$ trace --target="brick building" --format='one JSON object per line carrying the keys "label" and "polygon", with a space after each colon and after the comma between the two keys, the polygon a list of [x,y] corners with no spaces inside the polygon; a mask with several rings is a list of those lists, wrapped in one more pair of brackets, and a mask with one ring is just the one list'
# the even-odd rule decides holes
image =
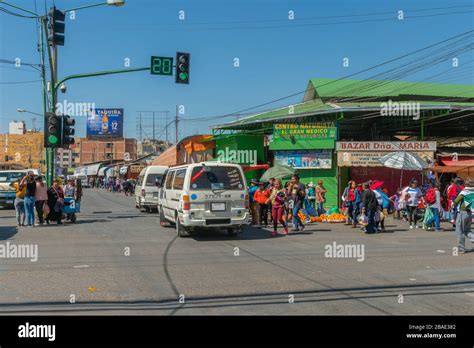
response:
{"label": "brick building", "polygon": [[73,153],[78,153],[79,164],[76,161],[76,165],[83,165],[96,162],[111,160],[124,160],[126,152],[130,155],[128,160],[134,160],[138,158],[137,153],[137,143],[136,139],[120,139],[100,140],[96,140],[84,138],[76,139],[76,143],[73,149]]}
{"label": "brick building", "polygon": [[25,168],[31,168],[38,169],[42,172],[45,172],[45,165],[39,161],[44,161],[44,136],[42,132],[27,132],[24,134],[0,134],[0,147],[1,161],[7,164],[11,164],[17,166],[21,166]]}

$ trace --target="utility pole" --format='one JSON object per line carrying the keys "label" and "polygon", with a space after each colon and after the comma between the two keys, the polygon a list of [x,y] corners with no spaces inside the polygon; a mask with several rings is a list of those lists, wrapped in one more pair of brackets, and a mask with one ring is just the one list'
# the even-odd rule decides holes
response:
{"label": "utility pole", "polygon": [[166,132],[165,136],[167,147],[168,145],[169,136],[168,129],[168,125],[169,127],[168,120],[168,116],[169,112],[167,111],[166,110],[165,123],[165,134]]}
{"label": "utility pole", "polygon": [[152,118],[153,122],[153,140],[156,140],[155,131],[155,111],[154,110],[152,114],[153,120]]}
{"label": "utility pole", "polygon": [[177,105],[176,104],[176,109],[175,126],[175,134],[176,144],[178,144],[179,133],[178,130],[179,118],[178,114],[179,110],[179,106]]}

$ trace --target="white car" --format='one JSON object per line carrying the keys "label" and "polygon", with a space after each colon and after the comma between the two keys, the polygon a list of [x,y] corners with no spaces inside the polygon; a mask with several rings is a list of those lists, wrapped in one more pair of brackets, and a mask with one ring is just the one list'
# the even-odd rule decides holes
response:
{"label": "white car", "polygon": [[198,228],[226,228],[229,235],[236,235],[247,222],[249,217],[249,198],[244,174],[241,165],[227,163],[205,162],[172,167],[167,170],[161,184],[159,202],[160,224],[165,225],[169,222],[175,224],[178,237],[188,236],[190,232]]}
{"label": "white car", "polygon": [[156,212],[158,209],[158,198],[159,186],[162,180],[163,175],[168,168],[167,166],[148,166],[141,171],[137,179],[137,182],[135,188],[135,204],[137,209],[143,209],[148,212],[155,210]]}
{"label": "white car", "polygon": [[39,175],[38,170],[34,169],[21,169],[17,170],[4,170],[0,171],[0,207],[14,207],[14,202],[16,195],[15,190],[10,184],[16,181],[20,178],[23,178],[28,172],[32,172],[35,176]]}

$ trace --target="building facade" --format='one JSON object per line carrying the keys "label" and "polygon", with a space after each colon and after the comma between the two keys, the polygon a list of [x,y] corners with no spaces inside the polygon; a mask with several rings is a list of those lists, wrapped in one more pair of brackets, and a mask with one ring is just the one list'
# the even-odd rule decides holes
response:
{"label": "building facade", "polygon": [[26,168],[30,168],[39,169],[43,174],[45,171],[44,156],[45,155],[44,148],[44,136],[42,132],[28,132],[24,134],[4,134],[0,135],[0,152],[2,161],[6,164],[12,164]]}
{"label": "building facade", "polygon": [[[134,160],[138,158],[137,151],[137,143],[136,139],[125,138],[125,139],[96,140],[83,138],[77,140],[76,144],[72,151],[78,154],[79,161],[78,165],[82,165],[103,161],[123,160],[128,161]],[[77,160],[76,165],[77,167]]]}

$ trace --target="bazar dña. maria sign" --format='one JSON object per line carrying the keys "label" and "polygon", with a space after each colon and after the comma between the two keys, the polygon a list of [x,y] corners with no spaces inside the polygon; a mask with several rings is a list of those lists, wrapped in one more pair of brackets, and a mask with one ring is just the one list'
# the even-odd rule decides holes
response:
{"label": "bazar d\u00f1a. maria sign", "polygon": [[359,141],[344,141],[340,142],[336,142],[336,151],[388,151],[390,152],[395,151],[436,151],[436,142],[424,141],[391,142],[377,141],[357,142]]}

